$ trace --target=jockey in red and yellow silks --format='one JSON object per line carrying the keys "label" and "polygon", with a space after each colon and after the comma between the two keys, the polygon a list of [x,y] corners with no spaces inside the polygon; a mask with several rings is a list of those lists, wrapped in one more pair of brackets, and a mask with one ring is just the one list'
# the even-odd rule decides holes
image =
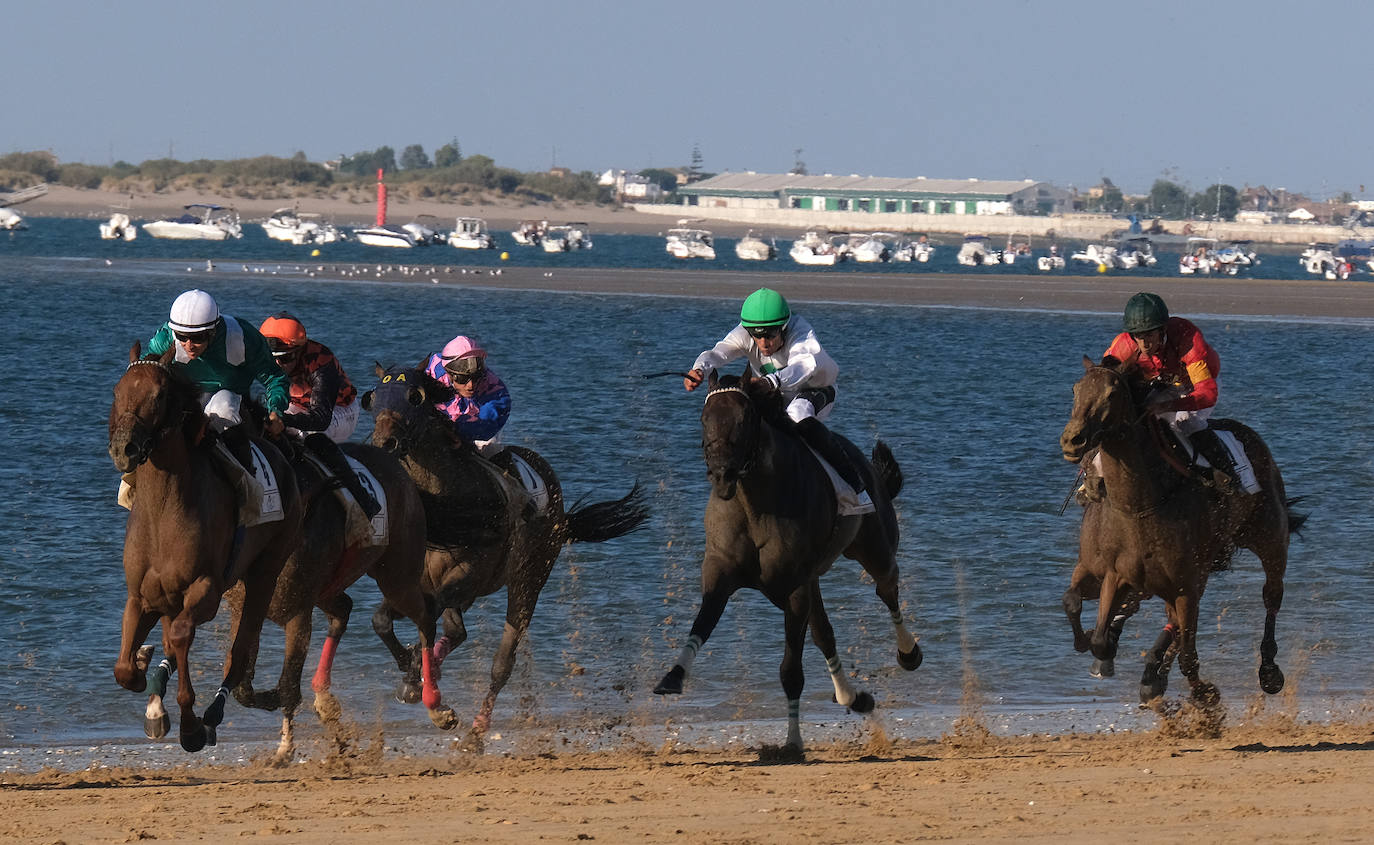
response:
{"label": "jockey in red and yellow silks", "polygon": [[1180,317],[1172,316],[1165,321],[1163,346],[1148,353],[1140,349],[1135,338],[1128,332],[1122,332],[1114,339],[1105,354],[1122,361],[1136,361],[1145,377],[1150,380],[1162,377],[1176,387],[1181,395],[1171,400],[1155,403],[1157,411],[1194,412],[1213,408],[1218,398],[1219,356],[1192,322]]}

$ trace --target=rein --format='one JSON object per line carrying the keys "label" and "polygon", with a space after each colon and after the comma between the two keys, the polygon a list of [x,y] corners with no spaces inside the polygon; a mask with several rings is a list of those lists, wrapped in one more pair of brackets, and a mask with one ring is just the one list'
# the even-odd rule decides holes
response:
{"label": "rein", "polygon": [[[171,421],[160,427],[153,427],[135,411],[127,411],[121,414],[119,419],[132,418],[135,422],[134,430],[148,431],[139,446],[145,461],[148,454],[170,433],[183,425],[191,411],[183,408],[179,419]],[[155,359],[140,359],[128,363],[125,373],[137,366],[144,365],[154,366],[170,376],[171,372],[170,367]],[[192,442],[197,444],[204,438],[205,424],[201,425]]]}
{"label": "rein", "polygon": [[[756,416],[753,434],[747,447],[747,457],[743,464],[737,469],[738,476],[742,478],[748,474],[755,466],[761,427],[764,423]],[[746,402],[752,411],[752,399],[746,390],[736,385],[714,387],[709,391],[704,401],[703,406],[718,394],[731,393],[738,393],[745,397]]]}

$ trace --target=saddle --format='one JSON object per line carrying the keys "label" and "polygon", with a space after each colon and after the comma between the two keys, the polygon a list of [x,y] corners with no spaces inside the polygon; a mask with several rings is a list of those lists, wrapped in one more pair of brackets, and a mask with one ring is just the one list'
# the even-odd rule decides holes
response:
{"label": "saddle", "polygon": [[[1210,470],[1226,471],[1226,467],[1214,467],[1213,462],[1186,437],[1182,437],[1170,426],[1164,424],[1157,418],[1151,417],[1148,422],[1150,432],[1166,462],[1181,475],[1199,480],[1206,486],[1217,486]],[[1231,469],[1244,492],[1251,494],[1260,492],[1262,488],[1256,477],[1252,466],[1242,444],[1228,426],[1229,420],[1217,420],[1215,424],[1208,427],[1229,455],[1232,465]]]}

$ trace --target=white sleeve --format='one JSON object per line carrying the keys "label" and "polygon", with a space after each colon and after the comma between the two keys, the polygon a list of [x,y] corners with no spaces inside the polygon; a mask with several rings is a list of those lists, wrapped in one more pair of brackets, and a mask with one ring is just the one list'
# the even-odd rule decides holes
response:
{"label": "white sleeve", "polygon": [[748,355],[753,346],[753,342],[743,325],[738,325],[712,348],[701,353],[693,364],[692,369],[696,369],[709,376],[710,372],[719,368],[732,361]]}
{"label": "white sleeve", "polygon": [[824,351],[809,324],[803,323],[796,328],[805,328],[789,344],[787,354],[788,365],[767,376],[781,391],[788,392],[798,390],[804,387],[824,387],[834,383],[838,369],[828,354]]}

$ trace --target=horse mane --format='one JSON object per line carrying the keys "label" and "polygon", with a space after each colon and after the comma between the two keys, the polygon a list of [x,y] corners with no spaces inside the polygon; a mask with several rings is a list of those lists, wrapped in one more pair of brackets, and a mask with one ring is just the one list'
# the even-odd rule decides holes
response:
{"label": "horse mane", "polygon": [[201,405],[199,389],[185,373],[183,368],[170,366],[172,349],[162,355],[151,353],[143,356],[140,361],[158,365],[168,376],[174,413],[179,413],[184,419],[182,430],[187,443],[193,445],[199,442],[207,429],[207,418]]}
{"label": "horse mane", "polygon": [[759,413],[761,418],[784,431],[792,431],[794,424],[786,414],[782,393],[766,379],[753,377],[750,370],[746,369],[742,376],[722,375],[717,386],[721,388],[737,388],[743,391]]}

